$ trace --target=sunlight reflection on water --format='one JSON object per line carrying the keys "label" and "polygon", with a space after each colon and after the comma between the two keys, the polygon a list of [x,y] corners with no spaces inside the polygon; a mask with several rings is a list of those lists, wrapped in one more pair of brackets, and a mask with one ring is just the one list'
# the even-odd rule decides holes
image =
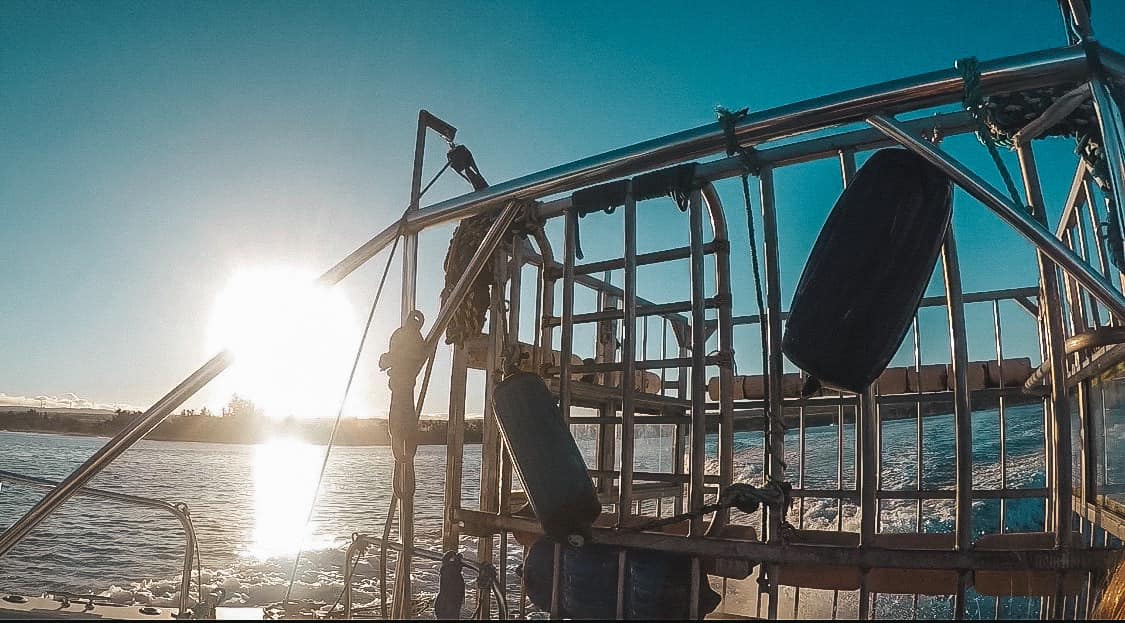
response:
{"label": "sunlight reflection on water", "polygon": [[305,549],[319,549],[331,546],[332,540],[324,535],[314,536],[312,529],[308,524],[308,513],[313,503],[324,449],[295,439],[277,439],[255,446],[253,459],[254,519],[253,541],[249,553],[260,560],[276,557],[294,555],[303,544]]}

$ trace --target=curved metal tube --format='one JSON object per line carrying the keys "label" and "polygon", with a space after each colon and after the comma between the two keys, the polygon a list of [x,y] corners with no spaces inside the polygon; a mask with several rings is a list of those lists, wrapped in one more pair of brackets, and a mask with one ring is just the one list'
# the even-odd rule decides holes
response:
{"label": "curved metal tube", "polygon": [[[1072,355],[1086,349],[1117,345],[1125,342],[1125,327],[1115,327],[1107,326],[1077,334],[1066,339],[1064,343],[1064,351],[1067,356]],[[1045,361],[1040,367],[1033,371],[1024,384],[1024,392],[1034,392],[1052,368],[1050,361]]]}
{"label": "curved metal tube", "polygon": [[[181,583],[180,614],[187,612],[190,587],[191,573],[196,543],[196,536],[187,506],[182,503],[170,503],[165,501],[87,487],[78,490],[78,494],[102,499],[113,500],[166,511],[174,515],[181,524],[185,533],[186,545],[183,567],[183,577]],[[2,470],[0,470],[0,482],[5,480],[44,489],[52,489],[58,486],[58,482]]]}
{"label": "curved metal tube", "polygon": [[[353,541],[346,551],[344,563],[343,600],[345,618],[350,620],[352,607],[351,594],[352,568],[352,560],[354,556],[359,555],[368,548],[384,544],[383,540],[377,537],[358,533],[353,536]],[[412,547],[412,556],[440,563],[443,559],[442,554],[418,547]],[[508,620],[508,613],[506,601],[502,599],[496,601],[500,612],[500,620]],[[481,567],[474,561],[462,559],[462,564],[479,575]],[[402,545],[388,540],[385,544],[387,548],[402,553]],[[494,576],[493,585],[499,595],[503,594],[498,581]]]}

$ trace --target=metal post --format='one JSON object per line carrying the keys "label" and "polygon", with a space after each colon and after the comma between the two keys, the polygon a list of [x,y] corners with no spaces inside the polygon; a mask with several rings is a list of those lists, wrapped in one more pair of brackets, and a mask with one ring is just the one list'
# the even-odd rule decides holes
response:
{"label": "metal post", "polygon": [[573,349],[574,279],[578,215],[571,209],[565,214],[564,258],[561,327],[559,395],[560,412],[565,421],[569,424],[571,399],[570,393],[571,379],[570,367]]}
{"label": "metal post", "polygon": [[[1004,380],[1002,329],[998,300],[994,300],[992,305],[993,309],[994,330],[997,367],[1000,378],[998,383],[1000,394],[998,408],[998,426],[1000,487],[1003,492],[1008,488],[1007,474],[1006,431],[1006,399],[1004,395],[1005,385]],[[999,533],[1005,532],[1006,512],[1006,497],[1000,497]]]}
{"label": "metal post", "polygon": [[[760,310],[765,316],[768,352],[767,357],[768,369],[764,371],[768,384],[768,412],[766,418],[768,434],[769,460],[766,466],[766,476],[770,481],[785,481],[785,444],[783,372],[781,317],[780,268],[774,186],[771,167],[764,167],[758,172],[762,216],[763,258],[765,277],[766,310]],[[765,508],[768,518],[766,541],[777,544],[781,538],[781,526],[786,518],[772,508]],[[768,618],[777,619],[778,593],[776,566],[768,568],[769,591]]]}
{"label": "metal post", "polygon": [[1116,210],[1119,221],[1125,216],[1125,127],[1123,123],[1121,111],[1114,100],[1104,79],[1096,78],[1089,83],[1101,135],[1104,153],[1112,187],[1113,205],[1109,208]]}
{"label": "metal post", "polygon": [[[972,497],[973,481],[971,405],[967,377],[968,360],[963,297],[954,232],[950,223],[942,249],[942,266],[946,292],[953,373],[955,440],[955,550],[968,551],[972,546]],[[960,570],[954,604],[954,619],[961,620],[965,615],[965,592],[967,584],[967,571]]]}
{"label": "metal post", "polygon": [[[877,485],[875,466],[876,441],[875,436],[875,429],[877,425],[877,405],[870,385],[862,392],[856,418],[855,431],[857,456],[856,477],[859,496],[860,527],[859,540],[859,548],[872,547],[876,528],[875,510],[877,503],[876,495]],[[867,573],[865,569],[861,575],[859,617],[862,621],[869,618],[869,591],[867,587]]]}
{"label": "metal post", "polygon": [[[689,203],[690,234],[691,300],[692,304],[690,345],[691,359],[690,393],[691,399],[691,435],[690,510],[697,510],[703,507],[705,490],[704,478],[706,463],[706,377],[705,314],[704,274],[705,268],[702,235],[703,220],[701,192],[692,192]],[[694,536],[702,536],[704,531],[702,517],[694,517],[691,521],[690,533]]]}
{"label": "metal post", "polygon": [[[400,322],[405,323],[410,314],[416,309],[416,296],[418,235],[416,231],[411,231],[404,234],[403,245],[402,276],[402,296],[400,310]],[[410,203],[407,209],[408,213],[419,209],[426,140],[428,112],[420,109],[416,133],[416,140],[411,185]]]}
{"label": "metal post", "polygon": [[[503,288],[493,287],[489,312],[489,344],[485,382],[485,401],[482,426],[481,463],[480,476],[480,511],[488,513],[499,514],[500,480],[500,461],[501,441],[493,403],[494,390],[499,381],[500,362],[506,339],[503,328],[504,303]],[[477,559],[482,565],[493,563],[494,536],[479,537]],[[504,284],[507,280],[507,260],[498,254],[493,265],[496,283]],[[477,591],[483,618],[489,617],[491,599],[489,589],[484,588]]]}
{"label": "metal post", "polygon": [[[1052,471],[1050,478],[1054,481],[1051,514],[1054,520],[1055,546],[1059,548],[1068,548],[1070,544],[1072,501],[1071,428],[1066,383],[1066,357],[1063,344],[1063,335],[1057,269],[1046,257],[1044,253],[1039,253],[1039,260],[1043,293],[1040,311],[1044,316],[1046,353],[1050,359],[1051,413],[1053,426],[1052,455]],[[1025,144],[1017,149],[1026,194],[1034,211],[1042,224],[1047,218],[1032,147]]]}
{"label": "metal post", "polygon": [[[733,363],[734,359],[732,305],[733,298],[730,268],[730,253],[729,236],[720,197],[712,184],[708,183],[701,189],[711,218],[715,264],[716,297],[719,301],[717,327],[719,352],[724,355],[718,366],[719,374],[719,490],[727,489],[733,481],[734,462],[733,453],[734,420],[733,415]],[[729,520],[729,511],[725,509],[715,515],[719,526],[724,525]]]}
{"label": "metal post", "polygon": [[461,506],[461,488],[463,474],[465,403],[467,384],[467,362],[464,347],[453,346],[447,422],[446,467],[443,539],[443,551],[457,551],[459,544],[459,527],[454,517],[456,512]]}
{"label": "metal post", "polygon": [[[636,358],[637,233],[636,203],[632,190],[632,180],[627,183],[624,210],[624,264],[623,335],[621,356],[622,368],[620,385],[622,393],[621,404],[621,464],[618,488],[617,520],[618,526],[624,525],[631,512],[634,460],[634,418]],[[624,572],[624,556],[620,561],[622,575]]]}

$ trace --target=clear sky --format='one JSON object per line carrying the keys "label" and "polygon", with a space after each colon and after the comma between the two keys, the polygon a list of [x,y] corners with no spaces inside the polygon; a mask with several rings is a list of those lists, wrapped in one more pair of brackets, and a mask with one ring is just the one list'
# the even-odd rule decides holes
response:
{"label": "clear sky", "polygon": [[[987,59],[1066,43],[1055,0],[970,2],[598,3],[567,2],[455,3],[7,2],[0,4],[0,392],[15,396],[74,394],[98,402],[147,406],[208,358],[210,317],[216,298],[237,270],[281,265],[318,273],[393,221],[407,200],[417,110],[424,107],[456,125],[488,180],[495,182],[713,120],[715,105],[761,109],[860,85],[948,67],[965,55]],[[1031,249],[976,203],[959,196],[955,215],[967,291],[1034,284],[1035,268]],[[778,174],[784,296],[790,297],[809,248],[837,193],[833,162]],[[378,411],[384,382],[371,365],[397,322],[397,296],[390,296],[379,317],[356,390]],[[754,313],[744,264],[745,225],[737,183],[722,187],[736,251],[736,313]],[[432,318],[450,226],[423,239],[420,305]],[[1095,33],[1109,47],[1125,48],[1125,2],[1094,1]],[[364,313],[378,276],[379,260],[350,278],[342,290],[358,320]],[[667,211],[642,221],[642,248],[679,235],[684,221]],[[659,301],[687,298],[686,284],[650,277],[641,292]],[[970,138],[949,141],[949,147],[995,181],[982,147]],[[1070,169],[1044,176],[1053,217],[1070,180]],[[739,333],[739,369],[754,370],[753,334]],[[464,183],[454,177],[437,185],[424,204],[464,192]],[[608,242],[617,229],[586,226],[582,238],[589,249]],[[445,379],[439,363],[431,410],[444,411]],[[1048,167],[1073,148],[1063,140],[1040,155]],[[441,165],[441,144],[432,141],[428,172]],[[232,389],[220,386],[201,399],[215,403]]]}

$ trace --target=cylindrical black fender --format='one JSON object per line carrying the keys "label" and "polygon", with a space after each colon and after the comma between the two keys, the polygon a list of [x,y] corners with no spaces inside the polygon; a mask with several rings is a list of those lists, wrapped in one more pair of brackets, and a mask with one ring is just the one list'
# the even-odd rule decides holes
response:
{"label": "cylindrical black fender", "polygon": [[521,372],[509,376],[495,387],[493,402],[500,430],[513,458],[514,465],[525,488],[531,506],[544,531],[549,537],[565,543],[571,535],[588,536],[591,525],[602,511],[584,460],[569,428],[560,413],[554,397],[540,377],[531,373]]}
{"label": "cylindrical black fender", "polygon": [[797,287],[786,324],[782,350],[793,363],[828,386],[860,393],[883,372],[902,342],[930,278],[950,221],[952,188],[950,178],[916,154],[903,149],[884,149],[874,154],[857,173],[834,206],[814,246]]}

